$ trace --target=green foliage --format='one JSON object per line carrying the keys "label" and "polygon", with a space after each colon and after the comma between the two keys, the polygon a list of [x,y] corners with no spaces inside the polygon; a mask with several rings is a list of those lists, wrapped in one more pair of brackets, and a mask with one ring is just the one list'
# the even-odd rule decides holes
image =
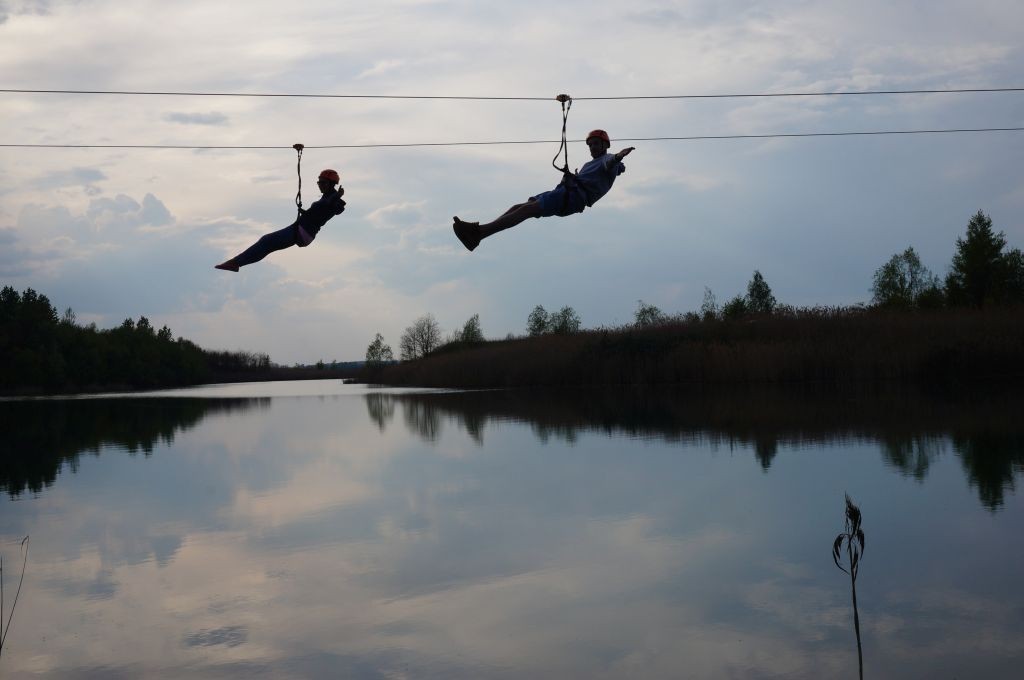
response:
{"label": "green foliage", "polygon": [[642,300],[638,300],[638,308],[634,314],[635,326],[641,328],[659,325],[664,323],[668,320],[666,316],[656,305],[647,304]]}
{"label": "green foliage", "polygon": [[366,352],[365,359],[368,364],[381,364],[385,362],[390,362],[394,360],[392,348],[384,342],[384,338],[380,333],[376,333],[374,339],[367,348]]}
{"label": "green foliage", "polygon": [[745,300],[747,311],[762,314],[772,314],[776,305],[776,300],[769,286],[759,271],[755,270],[751,280],[748,284],[747,289],[747,294]]}
{"label": "green foliage", "polygon": [[527,332],[529,336],[534,337],[544,334],[548,330],[549,324],[549,317],[548,313],[542,305],[537,305],[531,312],[528,317],[527,324]]}
{"label": "green foliage", "polygon": [[556,312],[549,314],[542,305],[537,305],[528,317],[527,330],[529,336],[536,337],[547,333],[564,335],[579,332],[581,325],[581,319],[575,310],[570,306],[566,306]]}
{"label": "green foliage", "polygon": [[1019,249],[1014,248],[1005,254],[1002,262],[1000,282],[1003,301],[1010,303],[1019,303],[1024,302],[1024,253]]}
{"label": "green foliage", "polygon": [[466,321],[460,333],[459,340],[463,343],[469,344],[476,343],[480,343],[484,341],[484,337],[482,331],[479,318],[479,314],[475,314]]}
{"label": "green foliage", "polygon": [[84,327],[76,326],[74,313],[68,308],[61,319],[46,296],[28,288],[22,295],[8,286],[0,290],[0,390],[56,392],[109,387],[148,388],[196,384],[227,373],[246,372],[269,369],[270,361],[268,355],[239,352],[209,352],[184,339],[174,340],[170,329],[165,326],[156,333],[148,318],[126,319],[117,329],[99,330],[94,323]]}
{"label": "green foliage", "polygon": [[937,277],[922,264],[919,257],[912,247],[908,247],[903,253],[893,255],[888,262],[878,269],[873,276],[872,295],[872,305],[900,309],[933,308],[941,303],[941,291]]}
{"label": "green foliage", "polygon": [[1006,244],[1005,233],[993,231],[991,218],[980,210],[970,219],[964,238],[958,237],[950,271],[946,279],[947,296],[951,304],[980,308],[987,304],[1004,302],[1006,295],[1007,264],[1002,251]]}
{"label": "green foliage", "polygon": [[750,310],[746,298],[740,295],[737,295],[722,306],[721,311],[721,316],[726,319],[735,319],[746,315]]}
{"label": "green foliage", "polygon": [[552,314],[549,319],[549,332],[560,335],[564,335],[576,333],[580,330],[581,324],[581,320],[579,316],[573,308],[569,306],[565,306],[560,310]]}

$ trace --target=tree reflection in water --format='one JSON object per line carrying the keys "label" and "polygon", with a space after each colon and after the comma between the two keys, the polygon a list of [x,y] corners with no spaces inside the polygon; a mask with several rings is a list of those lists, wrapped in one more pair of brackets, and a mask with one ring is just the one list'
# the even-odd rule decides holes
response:
{"label": "tree reflection in water", "polygon": [[171,444],[177,432],[192,429],[207,415],[270,407],[270,399],[128,398],[77,399],[10,401],[0,402],[0,430],[6,434],[0,440],[0,491],[5,490],[12,498],[28,490],[35,494],[52,485],[65,465],[72,473],[77,471],[81,454],[88,453],[98,457],[105,448],[122,448],[134,456],[140,451],[148,457],[158,443]]}
{"label": "tree reflection in water", "polygon": [[768,473],[781,445],[796,446],[854,441],[879,443],[884,461],[901,474],[923,482],[933,462],[951,448],[959,458],[970,485],[977,489],[981,503],[993,512],[1002,507],[1005,491],[1015,489],[1015,477],[1024,471],[1024,425],[1018,415],[1024,408],[1024,399],[1016,395],[997,392],[936,395],[932,393],[903,389],[888,391],[838,391],[833,389],[804,387],[800,389],[756,388],[738,390],[620,389],[616,390],[498,391],[394,394],[376,393],[365,395],[370,416],[382,431],[393,418],[396,406],[400,403],[408,430],[429,442],[436,442],[445,419],[465,429],[482,446],[487,424],[507,420],[529,424],[538,440],[545,443],[554,438],[574,445],[584,431],[668,441],[703,442],[718,446],[750,448],[764,471]]}

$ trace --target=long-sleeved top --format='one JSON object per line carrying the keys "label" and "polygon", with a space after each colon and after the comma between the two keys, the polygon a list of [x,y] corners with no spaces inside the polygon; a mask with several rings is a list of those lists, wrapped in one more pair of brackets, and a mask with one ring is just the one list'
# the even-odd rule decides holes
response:
{"label": "long-sleeved top", "polygon": [[332,189],[310,205],[308,209],[303,210],[298,218],[297,222],[311,237],[315,237],[323,225],[334,216],[340,214],[344,211],[346,203],[341,197],[338,191]]}

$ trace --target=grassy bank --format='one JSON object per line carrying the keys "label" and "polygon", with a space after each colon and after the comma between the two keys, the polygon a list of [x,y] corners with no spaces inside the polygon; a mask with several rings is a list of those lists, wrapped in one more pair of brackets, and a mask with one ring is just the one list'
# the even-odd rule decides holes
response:
{"label": "grassy bank", "polygon": [[446,347],[419,360],[363,370],[358,377],[361,381],[395,385],[471,388],[669,384],[723,384],[816,382],[841,383],[888,381],[922,384],[952,384],[1024,378],[1024,309],[1014,308],[941,310],[911,313],[856,309],[813,309],[745,319],[674,322],[651,327],[610,329]]}

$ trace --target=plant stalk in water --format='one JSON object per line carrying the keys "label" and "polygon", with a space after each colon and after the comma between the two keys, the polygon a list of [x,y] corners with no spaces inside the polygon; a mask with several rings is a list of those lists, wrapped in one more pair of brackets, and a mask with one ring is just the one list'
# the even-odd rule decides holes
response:
{"label": "plant stalk in water", "polygon": [[3,558],[0,554],[0,655],[2,655],[3,647],[10,629],[11,623],[20,593],[27,564],[29,535],[24,538],[20,543],[20,547],[23,554],[23,563],[16,593],[15,594],[11,609],[6,621],[6,626],[4,626],[4,598],[3,575]]}
{"label": "plant stalk in water", "polygon": [[[846,494],[845,530],[836,537],[833,546],[833,558],[836,566],[846,573],[850,575],[855,629],[857,643],[859,678],[863,680],[863,668],[862,649],[857,602],[856,582],[860,561],[865,548],[865,537],[861,525],[862,516],[860,510]],[[840,564],[840,558],[845,546],[849,569]]]}

